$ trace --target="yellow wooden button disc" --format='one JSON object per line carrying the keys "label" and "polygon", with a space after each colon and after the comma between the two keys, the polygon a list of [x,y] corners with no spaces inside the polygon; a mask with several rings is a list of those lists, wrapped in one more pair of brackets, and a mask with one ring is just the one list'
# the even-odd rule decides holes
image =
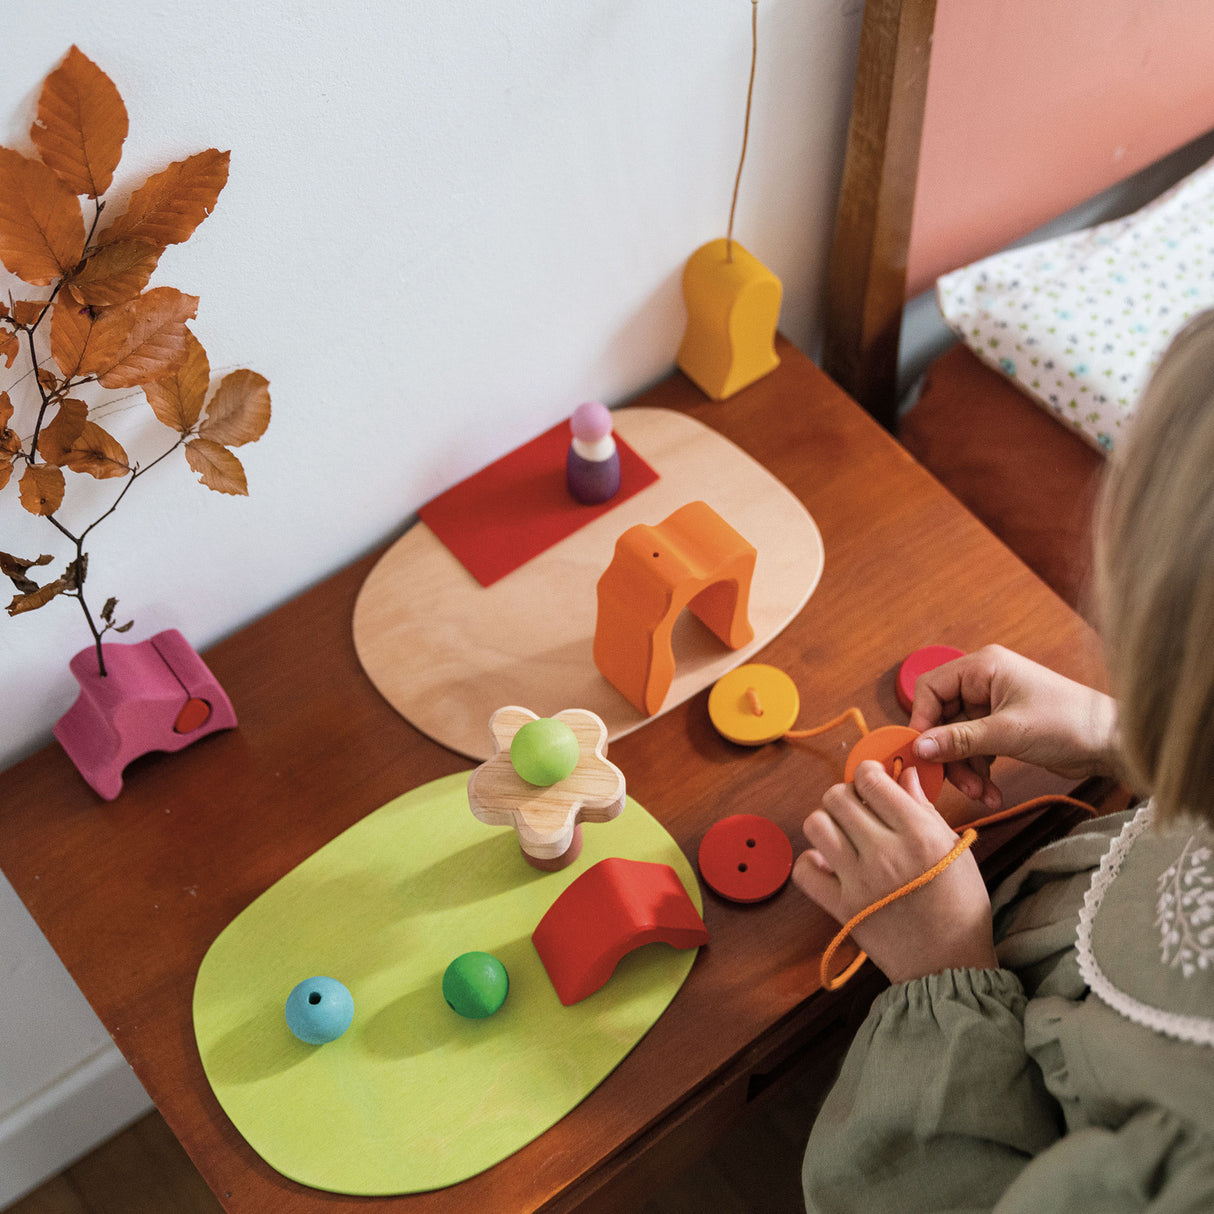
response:
{"label": "yellow wooden button disc", "polygon": [[716,729],[727,739],[737,744],[755,746],[762,745],[781,737],[791,729],[799,713],[799,693],[791,678],[783,671],[770,665],[753,663],[735,668],[717,681],[710,692],[708,703],[709,715]]}

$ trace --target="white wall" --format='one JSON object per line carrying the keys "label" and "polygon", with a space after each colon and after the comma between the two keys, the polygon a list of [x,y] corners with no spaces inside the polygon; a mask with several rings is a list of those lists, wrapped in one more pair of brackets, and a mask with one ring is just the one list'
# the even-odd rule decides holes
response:
{"label": "white wall", "polygon": [[[188,244],[168,250],[154,279],[202,297],[195,328],[217,373],[247,365],[270,378],[275,417],[261,443],[240,449],[251,485],[249,498],[225,498],[199,487],[178,458],[147,476],[91,543],[90,588],[97,603],[115,594],[136,639],[175,625],[202,649],[397,532],[423,501],[595,397],[615,405],[669,372],[683,326],[680,269],[693,248],[724,233],[740,142],[750,48],[748,0],[487,0],[449,4],[372,0],[350,6],[308,1],[48,0],[7,7],[0,59],[0,142],[26,152],[40,81],[74,42],[118,84],[132,120],[115,203],[154,168],[209,146],[232,149],[232,175],[215,211]],[[819,307],[859,31],[861,0],[763,0],[751,139],[734,235],[784,281],[783,331],[811,351],[818,341]],[[0,621],[0,769],[50,741],[50,726],[75,698],[66,659],[89,640],[73,603],[61,599],[35,614]],[[96,1040],[91,1026],[70,1045],[26,1041],[32,1007],[68,998],[26,953],[15,962],[0,952],[0,1053],[36,1050],[47,1082],[79,1063]],[[12,484],[0,497],[0,547],[24,556],[67,553],[47,524],[23,515]],[[145,463],[157,452],[158,428],[138,396],[111,407],[111,425]],[[70,486],[95,514],[113,491],[113,482]],[[0,1068],[0,1118],[29,1094]],[[0,899],[0,929],[8,940],[11,911]],[[0,271],[0,291],[23,288]]]}

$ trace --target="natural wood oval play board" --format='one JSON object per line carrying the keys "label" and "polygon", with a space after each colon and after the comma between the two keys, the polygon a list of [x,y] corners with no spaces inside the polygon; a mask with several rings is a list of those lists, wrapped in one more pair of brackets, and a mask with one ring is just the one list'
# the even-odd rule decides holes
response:
{"label": "natural wood oval play board", "polygon": [[480,761],[493,753],[488,721],[497,707],[516,703],[544,717],[570,707],[589,709],[604,720],[611,740],[633,731],[647,721],[598,671],[592,658],[597,581],[610,563],[619,534],[638,523],[657,523],[690,501],[703,500],[758,550],[749,605],[755,640],[738,650],[729,650],[686,610],[674,628],[675,676],[660,712],[676,706],[758,651],[795,617],[817,586],[825,559],[819,529],[798,499],[740,448],[693,418],[660,408],[626,408],[613,413],[616,432],[660,474],[658,480],[488,587],[482,587],[423,522],[415,525],[383,555],[363,584],[353,615],[354,642],[362,667],[383,696],[414,726],[444,746]]}
{"label": "natural wood oval play board", "polygon": [[[636,1045],[673,999],[691,968],[697,951],[651,943],[625,956],[605,986],[578,1004],[563,1007],[529,938],[549,907],[575,879],[603,858],[618,856],[670,865],[701,913],[699,885],[685,856],[663,827],[631,798],[615,821],[586,826],[581,857],[559,873],[541,873],[525,862],[512,828],[485,826],[471,816],[464,771],[421,786],[368,815],[290,872],[242,912],[215,940],[200,966],[194,993],[194,1027],[203,1067],[220,1104],[249,1144],[269,1165],[302,1184],[337,1192],[377,1196],[446,1187],[474,1175],[527,1144],[582,1101]],[[284,1000],[297,983],[319,974],[346,984],[354,999],[354,1021],[344,1035],[325,1045],[305,1045],[287,1029]],[[473,950],[495,954],[510,973],[509,995],[500,1011],[483,1020],[463,1019],[444,1003],[441,978],[451,959]]]}

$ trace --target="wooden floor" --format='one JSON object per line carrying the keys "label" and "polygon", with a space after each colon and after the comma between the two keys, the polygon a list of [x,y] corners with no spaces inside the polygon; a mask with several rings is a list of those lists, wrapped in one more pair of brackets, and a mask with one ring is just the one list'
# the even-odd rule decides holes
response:
{"label": "wooden floor", "polygon": [[[708,1209],[717,1214],[804,1214],[800,1188],[800,1161],[820,1086],[818,1077],[805,1077],[772,1096],[754,1116],[705,1153],[703,1159],[650,1198],[637,1214],[697,1214]],[[9,1208],[6,1214],[220,1214],[222,1209],[159,1114],[151,1113]]]}

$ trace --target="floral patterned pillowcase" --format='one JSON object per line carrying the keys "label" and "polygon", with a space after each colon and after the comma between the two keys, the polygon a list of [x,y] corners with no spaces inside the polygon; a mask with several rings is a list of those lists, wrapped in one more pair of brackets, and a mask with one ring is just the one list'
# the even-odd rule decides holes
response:
{"label": "floral patterned pillowcase", "polygon": [[1103,452],[1112,452],[1126,430],[1141,391],[1172,337],[1195,314],[1214,305],[1214,164],[1213,160],[1132,215],[1057,238],[1002,252],[941,277],[936,285],[939,307],[947,323],[977,355],[1009,377],[1018,387]]}

